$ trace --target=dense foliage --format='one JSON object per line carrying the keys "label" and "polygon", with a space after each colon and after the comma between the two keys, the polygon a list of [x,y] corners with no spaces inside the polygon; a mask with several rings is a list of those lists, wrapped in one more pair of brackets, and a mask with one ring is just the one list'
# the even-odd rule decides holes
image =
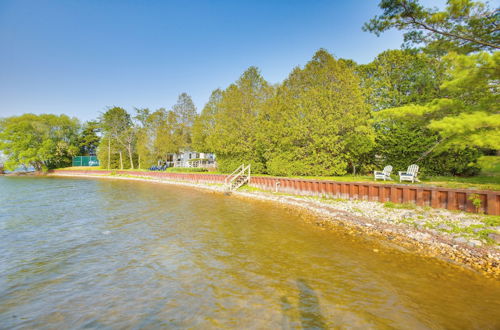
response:
{"label": "dense foliage", "polygon": [[462,53],[485,50],[494,51],[500,49],[500,32],[498,28],[500,24],[500,18],[497,8],[491,8],[484,2],[468,0],[448,0],[446,8],[442,11],[435,8],[425,8],[416,0],[381,0],[379,6],[384,12],[380,15],[376,16],[364,25],[363,29],[379,35],[383,32],[393,28],[405,31],[404,38],[406,46],[426,44],[426,51],[435,52],[442,54],[451,51]]}
{"label": "dense foliage", "polygon": [[25,114],[20,116],[10,117],[0,120],[0,148],[7,157],[6,168],[12,170],[21,165],[34,167],[38,171],[59,167],[67,166],[71,164],[71,157],[78,154],[79,149],[77,145],[78,137],[79,123],[77,119],[63,115],[41,114],[43,115]]}
{"label": "dense foliage", "polygon": [[345,174],[349,165],[353,167],[360,165],[364,153],[371,149],[373,140],[373,132],[368,122],[370,114],[363,97],[359,84],[359,79],[351,68],[344,62],[336,60],[326,50],[319,50],[303,69],[296,68],[277,90],[276,94],[260,118],[260,147],[268,173],[275,175],[340,175]]}
{"label": "dense foliage", "polygon": [[321,48],[303,67],[296,67],[283,82],[273,85],[267,82],[256,67],[249,67],[234,83],[223,89],[215,89],[199,115],[189,94],[180,94],[177,103],[169,109],[136,109],[132,114],[120,107],[111,107],[96,121],[87,122],[81,129],[77,121],[64,116],[44,115],[26,115],[3,119],[0,123],[0,148],[9,159],[8,165],[30,164],[38,169],[67,165],[72,154],[97,154],[104,168],[146,168],[169,159],[173,153],[188,149],[215,153],[220,171],[231,172],[243,163],[251,165],[254,172],[276,175],[338,175],[370,171],[390,164],[397,170],[403,170],[413,163],[419,164],[423,173],[435,175],[475,175],[480,169],[477,160],[482,154],[495,154],[500,148],[500,122],[499,95],[500,69],[498,11],[481,2],[466,0],[449,0],[443,10],[425,8],[416,0],[380,0],[381,14],[365,24],[364,29],[379,34],[393,27],[405,31],[405,46],[399,50],[387,50],[378,55],[371,63],[360,65],[349,59],[337,59]]}

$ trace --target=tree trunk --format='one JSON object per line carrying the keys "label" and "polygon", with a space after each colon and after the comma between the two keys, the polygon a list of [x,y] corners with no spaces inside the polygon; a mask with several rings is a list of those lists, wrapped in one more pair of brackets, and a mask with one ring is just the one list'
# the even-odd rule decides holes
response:
{"label": "tree trunk", "polygon": [[130,145],[129,145],[128,149],[127,147],[128,151],[130,160],[131,169],[134,169],[133,158],[132,153],[132,149]]}
{"label": "tree trunk", "polygon": [[107,166],[109,172],[110,169],[110,152],[111,154],[110,149],[110,138],[108,138],[108,163]]}
{"label": "tree trunk", "polygon": [[138,169],[141,169],[141,161],[140,154],[138,154]]}
{"label": "tree trunk", "polygon": [[119,152],[120,160],[120,169],[123,170],[123,164],[122,151]]}

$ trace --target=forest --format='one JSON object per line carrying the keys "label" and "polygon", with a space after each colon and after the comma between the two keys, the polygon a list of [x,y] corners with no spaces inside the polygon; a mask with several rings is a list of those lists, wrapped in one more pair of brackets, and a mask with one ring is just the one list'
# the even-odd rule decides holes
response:
{"label": "forest", "polygon": [[423,175],[474,176],[481,170],[477,160],[484,155],[496,155],[500,149],[500,120],[499,97],[500,67],[498,10],[482,2],[449,0],[444,10],[424,8],[417,0],[382,0],[379,5],[381,12],[362,27],[365,31],[379,35],[390,29],[398,29],[404,32],[404,43],[401,48],[383,51],[369,64],[359,64],[350,59],[336,58],[326,49],[319,49],[305,65],[294,67],[285,80],[279,83],[268,83],[257,67],[252,66],[245,70],[236,81],[225,88],[216,88],[199,113],[188,93],[181,93],[176,104],[160,109],[109,107],[95,120],[83,123],[66,115],[28,114],[0,119],[0,149],[7,158],[6,166],[11,169],[23,164],[42,170],[70,166],[72,156],[97,154],[103,168],[124,169],[145,169],[182,150],[215,153],[219,172],[231,172],[242,163],[251,164],[253,172],[281,176],[331,176],[366,173],[389,164],[401,170],[414,163],[419,164]]}

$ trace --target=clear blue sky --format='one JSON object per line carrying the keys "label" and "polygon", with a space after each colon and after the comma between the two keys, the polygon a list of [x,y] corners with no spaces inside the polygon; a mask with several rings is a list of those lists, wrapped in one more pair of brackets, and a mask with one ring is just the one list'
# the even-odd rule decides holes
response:
{"label": "clear blue sky", "polygon": [[118,105],[130,110],[134,107],[169,108],[176,102],[178,94],[185,92],[191,95],[200,112],[214,88],[224,88],[236,80],[246,68],[253,65],[259,67],[264,77],[272,83],[281,82],[295,66],[305,64],[318,48],[325,48],[337,57],[350,58],[360,63],[367,63],[383,50],[400,46],[402,39],[400,32],[387,32],[379,38],[361,30],[362,24],[379,12],[376,0],[282,1],[273,0],[223,1],[133,1],[93,0],[77,1],[16,0],[8,1],[0,0],[0,117],[25,113],[64,113],[86,120],[95,118],[108,106]]}

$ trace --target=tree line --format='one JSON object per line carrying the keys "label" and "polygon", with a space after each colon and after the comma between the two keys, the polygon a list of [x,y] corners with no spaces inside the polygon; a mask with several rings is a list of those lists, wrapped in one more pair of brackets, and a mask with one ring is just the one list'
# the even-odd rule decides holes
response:
{"label": "tree line", "polygon": [[40,169],[66,166],[74,154],[97,154],[104,168],[146,168],[184,149],[216,153],[219,171],[230,172],[243,163],[251,164],[254,172],[276,175],[343,175],[347,173],[364,173],[388,163],[401,170],[413,163],[418,163],[427,175],[475,175],[480,170],[476,160],[483,154],[495,154],[500,148],[500,113],[499,105],[500,57],[499,52],[498,11],[481,2],[449,0],[444,10],[424,8],[417,0],[382,0],[379,5],[383,12],[364,25],[364,30],[379,34],[393,27],[405,31],[405,42],[401,49],[383,51],[369,64],[358,64],[349,59],[336,58],[324,49],[318,50],[304,66],[294,68],[283,82],[275,84],[268,83],[256,67],[249,67],[235,82],[224,89],[215,89],[199,115],[189,95],[183,92],[174,106],[155,110],[137,108],[130,112],[120,107],[110,107],[96,120],[80,125],[78,120],[64,116],[30,114],[2,119],[0,123],[0,148],[9,158],[8,165],[30,164]]}

